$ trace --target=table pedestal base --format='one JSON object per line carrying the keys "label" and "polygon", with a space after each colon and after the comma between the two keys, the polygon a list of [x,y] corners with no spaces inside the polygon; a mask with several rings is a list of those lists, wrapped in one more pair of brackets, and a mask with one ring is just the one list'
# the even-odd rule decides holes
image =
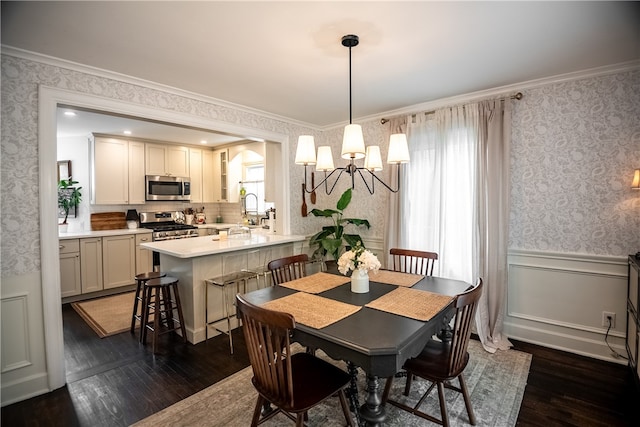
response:
{"label": "table pedestal base", "polygon": [[360,409],[360,416],[365,421],[367,426],[381,426],[386,417],[386,413],[385,409],[382,405],[379,380],[378,376],[367,376],[367,396],[365,404],[362,405]]}

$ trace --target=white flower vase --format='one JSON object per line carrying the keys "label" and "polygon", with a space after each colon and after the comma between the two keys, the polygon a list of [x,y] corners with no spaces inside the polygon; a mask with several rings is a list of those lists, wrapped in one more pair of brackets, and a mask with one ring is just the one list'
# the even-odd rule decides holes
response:
{"label": "white flower vase", "polygon": [[357,269],[352,272],[351,278],[351,291],[355,293],[369,293],[369,277],[368,270],[364,269]]}

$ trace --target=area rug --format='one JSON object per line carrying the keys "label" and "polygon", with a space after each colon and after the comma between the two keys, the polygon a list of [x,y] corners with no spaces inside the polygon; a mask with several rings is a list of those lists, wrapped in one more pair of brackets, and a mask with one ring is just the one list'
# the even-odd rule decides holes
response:
{"label": "area rug", "polygon": [[[479,342],[472,340],[469,345],[470,361],[465,371],[465,375],[478,425],[498,427],[515,426],[525,388],[532,356],[515,350],[499,351],[494,354],[486,353]],[[179,426],[246,426],[250,425],[257,394],[251,383],[252,371],[249,367],[167,408],[136,423],[134,427]],[[345,421],[337,398],[333,398],[309,411],[308,426],[343,426]],[[435,425],[430,422],[407,413],[391,405],[386,405],[387,419],[384,426],[402,427]],[[447,405],[451,425],[468,427],[469,423],[462,395],[446,389]],[[420,407],[439,416],[438,393],[434,391]],[[414,403],[429,385],[424,380],[415,380],[408,401]],[[279,414],[262,425],[271,427],[294,424],[283,415]],[[395,379],[391,394],[396,399],[403,399],[404,378]],[[365,374],[359,369],[358,383],[361,405],[365,399]],[[332,362],[344,368],[344,362]]]}
{"label": "area rug", "polygon": [[75,302],[71,304],[73,308],[94,331],[102,338],[130,330],[135,292],[128,292],[122,294],[79,302]]}

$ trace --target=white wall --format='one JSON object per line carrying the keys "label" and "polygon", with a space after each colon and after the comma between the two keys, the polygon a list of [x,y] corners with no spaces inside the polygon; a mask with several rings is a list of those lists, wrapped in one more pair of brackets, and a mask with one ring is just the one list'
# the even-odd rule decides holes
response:
{"label": "white wall", "polygon": [[71,170],[73,180],[78,181],[77,187],[81,187],[82,199],[81,203],[77,210],[77,216],[74,218],[68,218],[69,230],[71,232],[86,230],[90,229],[90,215],[91,211],[90,196],[89,147],[89,141],[88,137],[81,137],[67,137],[58,139],[57,160],[71,160]]}

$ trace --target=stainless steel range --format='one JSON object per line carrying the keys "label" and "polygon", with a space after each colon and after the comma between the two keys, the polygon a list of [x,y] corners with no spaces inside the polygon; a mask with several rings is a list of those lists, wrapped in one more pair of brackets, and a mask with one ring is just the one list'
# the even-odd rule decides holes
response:
{"label": "stainless steel range", "polygon": [[153,241],[157,241],[198,237],[198,231],[196,226],[184,224],[185,218],[184,213],[179,211],[165,211],[163,212],[141,212],[139,215],[141,227],[153,230],[152,237]]}
{"label": "stainless steel range", "polygon": [[[165,211],[163,212],[142,212],[139,214],[140,224],[141,227],[153,230],[152,237],[152,241],[158,241],[198,237],[198,231],[196,226],[184,224],[185,220],[185,216],[183,212],[177,211]],[[160,258],[159,253],[154,251],[153,254],[153,262],[154,270],[159,269],[160,263]]]}

